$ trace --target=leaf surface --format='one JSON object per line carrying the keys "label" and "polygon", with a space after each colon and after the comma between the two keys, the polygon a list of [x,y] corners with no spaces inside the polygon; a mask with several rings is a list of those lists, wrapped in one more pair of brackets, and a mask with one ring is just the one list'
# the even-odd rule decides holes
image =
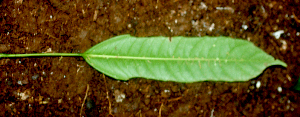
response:
{"label": "leaf surface", "polygon": [[272,65],[281,65],[285,67],[288,66],[283,62],[275,59],[250,42],[239,39],[234,39],[227,37],[180,37],[182,36],[174,37],[135,37],[128,35],[120,35],[107,40],[92,47],[83,54],[84,59],[93,67],[99,71],[118,80],[128,80],[131,78],[144,78],[164,81],[187,82],[210,81],[225,81],[229,82],[242,81],[246,81],[257,76],[262,73],[265,68]]}

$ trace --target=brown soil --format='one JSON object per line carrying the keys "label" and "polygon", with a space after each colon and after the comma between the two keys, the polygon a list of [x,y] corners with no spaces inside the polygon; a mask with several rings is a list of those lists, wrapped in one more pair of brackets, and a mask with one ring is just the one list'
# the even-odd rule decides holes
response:
{"label": "brown soil", "polygon": [[[68,1],[52,0],[37,2],[33,0],[0,0],[0,27],[0,53],[39,53],[43,52],[70,53],[82,53],[94,45],[112,37],[123,34],[130,34],[136,36],[202,36],[206,35],[215,36],[221,35],[246,39],[252,42],[259,47],[276,58],[286,62],[289,67],[273,66],[268,68],[259,76],[247,82],[228,83],[224,82],[211,82],[183,83],[165,82],[141,79],[134,79],[127,81],[118,81],[104,75],[91,67],[80,57],[42,57],[20,58],[0,58],[0,65],[0,116],[7,116],[127,116],[169,116],[173,117],[188,116],[282,116],[296,116],[300,114],[299,93],[292,90],[299,76],[300,70],[299,66],[300,62],[300,19],[300,0],[263,1],[259,0],[205,0],[201,2],[197,0],[186,1],[182,0],[104,0]],[[272,34],[279,30],[285,31],[277,40]],[[257,82],[261,82],[261,86],[256,88]],[[282,87],[282,92],[278,91]]]}

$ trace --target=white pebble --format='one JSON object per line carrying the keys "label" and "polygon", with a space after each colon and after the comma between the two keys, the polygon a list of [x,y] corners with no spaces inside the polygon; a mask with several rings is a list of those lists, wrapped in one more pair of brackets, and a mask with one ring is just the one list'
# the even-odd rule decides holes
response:
{"label": "white pebble", "polygon": [[290,16],[287,14],[285,14],[285,17],[288,18]]}
{"label": "white pebble", "polygon": [[26,100],[29,96],[27,93],[23,92],[22,92],[20,93],[19,94],[19,95],[21,99],[22,100]]}
{"label": "white pebble", "polygon": [[300,34],[300,32],[296,32],[296,36],[299,36]]}
{"label": "white pebble", "polygon": [[126,97],[124,93],[118,90],[115,90],[114,93],[115,99],[117,103],[122,102]]}
{"label": "white pebble", "polygon": [[123,98],[124,100],[126,96],[124,95],[126,94],[121,94],[117,96],[116,99],[117,104],[118,103],[123,101]]}
{"label": "white pebble", "polygon": [[216,7],[216,10],[227,10],[233,13],[234,13],[234,9],[230,7]]}
{"label": "white pebble", "polygon": [[285,40],[280,40],[280,41],[282,44],[281,48],[282,50],[286,50],[287,48],[287,44]]}
{"label": "white pebble", "polygon": [[201,2],[199,7],[200,9],[204,9],[207,10],[207,8],[208,8],[204,2]]}
{"label": "white pebble", "polygon": [[248,26],[246,25],[242,25],[242,28],[245,30],[247,30]]}
{"label": "white pebble", "polygon": [[212,108],[210,117],[214,117],[214,113],[213,115],[214,111],[214,108],[213,110]]}
{"label": "white pebble", "polygon": [[128,24],[128,28],[131,28],[133,26],[130,24]]}
{"label": "white pebble", "polygon": [[23,82],[19,80],[18,79],[17,84],[22,85],[24,85],[21,83]]}
{"label": "white pebble", "polygon": [[167,89],[166,89],[163,91],[166,93],[171,91]]}
{"label": "white pebble", "polygon": [[279,39],[282,33],[283,35],[284,31],[285,30],[279,30],[271,34],[277,39]]}
{"label": "white pebble", "polygon": [[211,31],[216,28],[214,28],[215,26],[215,24],[213,22],[212,24],[209,28],[209,31]]}
{"label": "white pebble", "polygon": [[280,94],[282,91],[282,87],[279,86],[277,89]]}
{"label": "white pebble", "polygon": [[260,88],[261,84],[261,82],[259,81],[257,81],[256,86],[257,89]]}

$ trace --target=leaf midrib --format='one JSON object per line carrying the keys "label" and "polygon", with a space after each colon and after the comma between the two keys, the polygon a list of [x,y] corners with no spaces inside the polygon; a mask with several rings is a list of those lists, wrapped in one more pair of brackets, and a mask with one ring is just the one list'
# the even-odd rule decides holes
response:
{"label": "leaf midrib", "polygon": [[96,58],[115,59],[123,59],[140,60],[148,60],[165,61],[205,61],[222,62],[226,62],[224,63],[229,62],[265,62],[267,61],[258,60],[254,60],[238,59],[228,59],[212,58],[182,58],[178,57],[178,58],[173,57],[171,58],[155,57],[144,57],[128,56],[124,56],[108,55],[103,55],[87,54],[82,55],[87,57],[87,58],[91,57]]}

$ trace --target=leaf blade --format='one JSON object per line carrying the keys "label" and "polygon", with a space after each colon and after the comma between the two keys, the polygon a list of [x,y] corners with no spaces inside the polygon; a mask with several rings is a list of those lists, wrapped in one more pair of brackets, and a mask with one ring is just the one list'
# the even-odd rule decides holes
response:
{"label": "leaf blade", "polygon": [[133,37],[129,35],[121,35],[110,39],[94,46],[84,53],[83,56],[87,62],[97,70],[114,78],[120,80],[127,80],[131,78],[140,77],[157,80],[165,81],[186,82],[209,81],[226,81],[230,82],[239,81],[246,81],[260,74],[267,67],[273,65],[281,65],[286,67],[285,63],[279,60],[276,60],[271,56],[267,54],[260,49],[249,42],[244,40],[233,39],[226,37],[173,37],[170,41],[168,37]]}

